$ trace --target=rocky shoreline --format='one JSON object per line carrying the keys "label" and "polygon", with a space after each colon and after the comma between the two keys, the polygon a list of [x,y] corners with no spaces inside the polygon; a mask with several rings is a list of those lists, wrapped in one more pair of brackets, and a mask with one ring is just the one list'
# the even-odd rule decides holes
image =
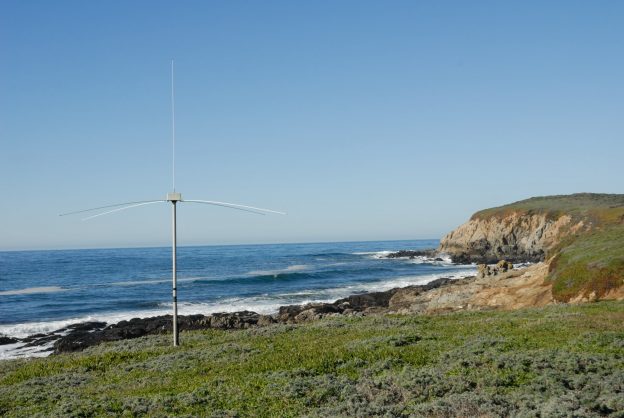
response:
{"label": "rocky shoreline", "polygon": [[[452,279],[447,277],[438,279],[423,285],[416,285],[382,291],[354,295],[328,303],[314,303],[302,305],[281,306],[276,314],[264,315],[249,311],[243,311],[227,313],[216,313],[208,315],[179,315],[178,326],[181,331],[209,329],[242,329],[279,323],[298,323],[320,319],[327,316],[344,315],[366,315],[396,311],[393,301],[403,298],[408,294],[417,295],[464,280],[470,280],[471,277]],[[171,314],[146,318],[135,318],[112,324],[96,321],[74,324],[49,333],[32,335],[25,338],[16,338],[0,335],[0,345],[26,343],[19,348],[40,347],[52,344],[47,350],[54,354],[74,352],[105,342],[136,338],[147,335],[171,333],[172,327],[172,319]],[[441,261],[435,250],[415,251],[404,250],[386,255],[390,258],[404,258],[425,257],[434,261]]]}
{"label": "rocky shoreline", "polygon": [[[364,315],[387,312],[391,298],[398,293],[406,291],[420,293],[446,285],[453,280],[449,278],[442,278],[420,286],[411,286],[380,292],[374,292],[349,296],[331,303],[318,303],[282,306],[274,315],[264,315],[249,311],[226,313],[216,313],[209,315],[179,315],[178,326],[181,331],[209,329],[235,330],[278,323],[299,323],[336,315]],[[171,314],[146,318],[136,318],[109,325],[103,322],[87,322],[71,325],[47,334],[37,334],[22,339],[7,337],[3,337],[0,344],[26,343],[25,347],[43,346],[53,342],[52,347],[48,349],[53,354],[57,354],[80,351],[103,342],[137,338],[147,335],[171,333],[172,319]]]}
{"label": "rocky shoreline", "polygon": [[[477,275],[458,278],[443,277],[422,285],[414,285],[382,291],[354,295],[328,303],[281,306],[275,314],[265,315],[250,311],[244,311],[206,315],[182,315],[178,317],[178,326],[180,331],[210,329],[235,330],[280,323],[295,324],[340,315],[361,316],[365,315],[395,313],[435,314],[460,310],[509,309],[531,306],[543,306],[553,302],[550,285],[544,282],[548,265],[541,263],[515,270],[512,264],[502,261],[492,266],[478,265]],[[26,343],[21,348],[51,346],[45,349],[53,354],[76,352],[103,342],[137,338],[147,335],[172,333],[172,315],[163,315],[154,317],[126,320],[110,325],[104,322],[87,322],[71,325],[50,333],[33,335],[22,339],[2,336],[0,344]],[[404,250],[386,255],[387,258],[411,258],[422,257],[432,262],[444,260],[439,256],[445,256],[434,250],[415,251]]]}

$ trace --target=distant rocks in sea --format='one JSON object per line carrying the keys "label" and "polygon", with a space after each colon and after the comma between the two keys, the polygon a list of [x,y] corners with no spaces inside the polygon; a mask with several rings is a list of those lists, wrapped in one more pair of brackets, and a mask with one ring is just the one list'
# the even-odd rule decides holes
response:
{"label": "distant rocks in sea", "polygon": [[402,250],[390,253],[386,255],[386,258],[390,258],[392,259],[399,258],[403,258],[414,259],[420,257],[434,261],[445,261],[439,256],[440,254],[434,249],[428,249],[424,250]]}

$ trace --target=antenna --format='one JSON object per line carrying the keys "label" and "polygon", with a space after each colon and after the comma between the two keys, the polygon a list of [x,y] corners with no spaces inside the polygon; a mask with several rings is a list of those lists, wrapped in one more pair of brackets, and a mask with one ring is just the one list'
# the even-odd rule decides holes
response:
{"label": "antenna", "polygon": [[268,209],[244,205],[225,202],[206,200],[183,200],[181,193],[175,191],[175,139],[174,74],[174,61],[171,59],[171,106],[172,128],[172,163],[173,191],[167,194],[165,199],[160,199],[130,202],[108,205],[65,213],[59,216],[63,216],[81,214],[89,212],[106,210],[82,219],[83,221],[132,208],[158,203],[171,202],[172,206],[172,289],[173,311],[172,327],[173,335],[173,346],[179,346],[178,314],[177,299],[177,203],[190,203],[203,204],[228,208],[262,215],[269,214],[275,214],[286,215],[286,213]]}
{"label": "antenna", "polygon": [[171,106],[172,128],[172,174],[173,192],[175,192],[175,105],[174,82],[174,61],[172,58],[171,63]]}

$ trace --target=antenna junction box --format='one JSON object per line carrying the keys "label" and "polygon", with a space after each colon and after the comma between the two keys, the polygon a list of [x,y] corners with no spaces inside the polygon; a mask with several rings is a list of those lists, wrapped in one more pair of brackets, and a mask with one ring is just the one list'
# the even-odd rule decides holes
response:
{"label": "antenna junction box", "polygon": [[170,192],[172,193],[167,193],[167,195],[166,200],[169,201],[175,202],[176,201],[180,201],[182,200],[181,193],[175,192]]}

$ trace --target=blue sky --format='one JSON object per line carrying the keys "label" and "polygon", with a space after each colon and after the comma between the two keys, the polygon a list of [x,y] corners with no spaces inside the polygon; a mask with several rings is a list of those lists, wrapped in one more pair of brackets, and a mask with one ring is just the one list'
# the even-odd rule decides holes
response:
{"label": "blue sky", "polygon": [[187,205],[179,208],[180,245],[439,238],[467,219],[474,211],[534,196],[580,192],[624,193],[623,134],[624,2],[529,1],[434,1],[379,2],[205,1],[162,2],[4,1],[0,6],[0,188],[5,203],[0,208],[0,249],[29,249],[169,245],[169,206],[152,205],[81,223],[78,217],[58,217],[58,213],[116,202],[161,198],[171,189],[170,59],[176,62],[177,188],[185,198],[220,200],[285,210],[289,216],[258,216],[217,208]]}

